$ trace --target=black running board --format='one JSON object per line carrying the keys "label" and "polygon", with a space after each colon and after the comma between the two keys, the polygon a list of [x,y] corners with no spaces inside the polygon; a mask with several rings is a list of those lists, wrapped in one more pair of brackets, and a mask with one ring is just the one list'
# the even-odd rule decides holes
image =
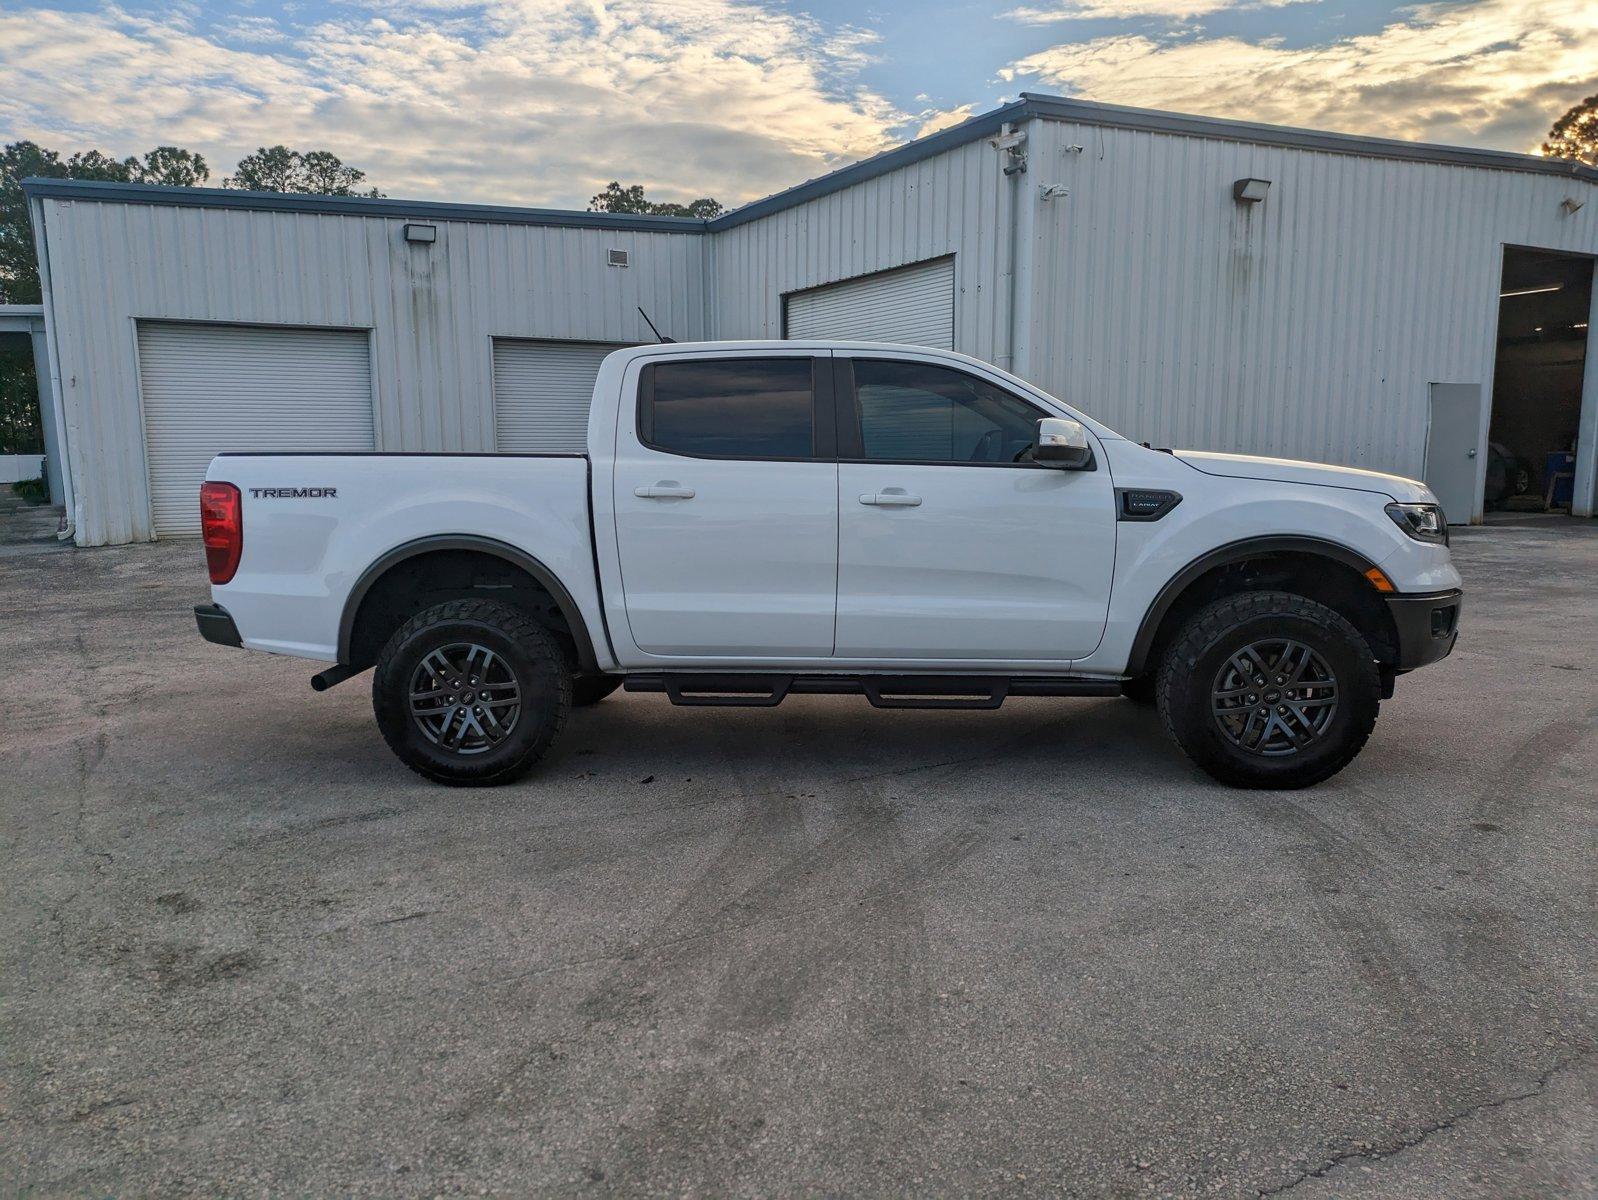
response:
{"label": "black running board", "polygon": [[874,707],[886,709],[998,709],[1009,696],[1119,696],[1122,689],[1121,681],[1082,677],[1048,676],[834,674],[800,675],[758,673],[685,673],[629,674],[623,683],[627,692],[664,692],[675,706],[774,707],[791,694],[832,695],[864,695]]}

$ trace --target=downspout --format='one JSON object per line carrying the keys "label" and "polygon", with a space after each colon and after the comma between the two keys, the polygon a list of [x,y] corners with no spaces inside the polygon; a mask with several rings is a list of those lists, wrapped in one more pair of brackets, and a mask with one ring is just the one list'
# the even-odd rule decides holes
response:
{"label": "downspout", "polygon": [[42,200],[30,198],[29,207],[35,242],[40,280],[50,387],[53,394],[52,415],[60,461],[59,466],[63,492],[62,501],[66,517],[66,528],[56,535],[62,540],[74,539],[81,522],[75,489],[72,462],[74,444],[69,437],[65,411],[68,400],[62,383],[47,240],[45,234],[45,220]]}
{"label": "downspout", "polygon": [[1023,161],[1023,171],[1013,177],[1015,209],[1014,234],[1015,247],[1011,281],[1011,310],[1010,373],[1022,378],[1030,378],[1032,330],[1035,289],[1036,232],[1039,203],[1038,189],[1030,183]]}
{"label": "downspout", "polygon": [[998,365],[1013,374],[1021,375],[1026,371],[1031,307],[1032,244],[1036,215],[1027,178],[1028,157],[1027,132],[1024,119],[1019,122],[1006,122],[990,143],[999,153],[1001,168],[1007,183],[1006,201],[1007,205],[1006,270],[1008,289],[1006,301],[1007,335],[1000,353],[996,355]]}

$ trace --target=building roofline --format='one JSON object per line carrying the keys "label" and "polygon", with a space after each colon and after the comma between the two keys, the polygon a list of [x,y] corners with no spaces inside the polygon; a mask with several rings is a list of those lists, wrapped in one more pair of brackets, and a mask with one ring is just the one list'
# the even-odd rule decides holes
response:
{"label": "building roofline", "polygon": [[591,212],[384,198],[307,195],[36,177],[21,181],[28,197],[177,206],[377,217],[422,221],[464,221],[689,234],[703,233],[707,222],[698,218]]}
{"label": "building roofline", "polygon": [[1573,161],[1505,151],[1419,143],[1129,107],[1034,93],[1022,93],[1020,98],[961,123],[755,201],[712,219],[622,214],[380,198],[320,196],[46,178],[26,178],[21,186],[29,197],[267,211],[382,217],[413,220],[466,221],[698,235],[729,229],[849,187],[998,133],[1002,126],[1035,118],[1337,154],[1551,175],[1598,184],[1598,169]]}
{"label": "building roofline", "polygon": [[1557,175],[1598,182],[1598,169],[1576,161],[1508,151],[1455,146],[1332,132],[1222,118],[1174,113],[1031,93],[1021,94],[1030,114],[1052,119],[1316,151]]}
{"label": "building roofline", "polygon": [[995,135],[1007,123],[1024,120],[1031,116],[1028,99],[1022,98],[940,131],[886,151],[735,209],[712,219],[708,223],[711,231],[731,228],[907,166],[977,140]]}
{"label": "building roofline", "polygon": [[998,132],[1003,125],[1034,118],[1358,156],[1557,175],[1598,184],[1598,169],[1570,160],[1503,151],[1419,143],[1144,109],[1034,93],[1021,93],[1020,99],[951,127],[718,216],[709,222],[711,232],[731,228],[887,173]]}

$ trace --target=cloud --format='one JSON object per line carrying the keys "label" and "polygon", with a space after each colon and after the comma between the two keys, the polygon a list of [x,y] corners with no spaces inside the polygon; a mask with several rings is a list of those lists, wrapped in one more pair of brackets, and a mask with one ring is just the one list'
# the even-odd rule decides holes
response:
{"label": "cloud", "polygon": [[1242,11],[1265,8],[1275,8],[1300,3],[1313,3],[1319,0],[1061,0],[1058,5],[1047,7],[1020,7],[1001,14],[1006,18],[1030,25],[1044,25],[1084,19],[1123,19],[1143,17],[1164,18],[1175,21],[1186,21],[1224,11]]}
{"label": "cloud", "polygon": [[959,124],[971,118],[974,114],[975,105],[967,103],[947,110],[927,110],[917,115],[918,124],[913,135],[917,138],[924,137]]}
{"label": "cloud", "polygon": [[1007,81],[1034,76],[1049,86],[1101,101],[1407,139],[1532,150],[1562,110],[1591,92],[1598,77],[1598,5],[1589,0],[1482,0],[1468,5],[1432,3],[1402,11],[1404,17],[1377,32],[1304,47],[1232,37],[1158,40],[1142,35],[1111,36],[1057,46],[1014,62],[999,75]]}
{"label": "cloud", "polygon": [[221,31],[225,37],[241,42],[250,43],[270,43],[287,41],[287,36],[279,26],[276,20],[270,17],[255,15],[238,15],[222,26]]}
{"label": "cloud", "polygon": [[225,165],[264,143],[333,150],[389,194],[580,207],[610,179],[645,182],[657,198],[747,200],[885,149],[911,117],[858,83],[858,70],[870,57],[873,35],[853,29],[826,29],[813,20],[748,0],[430,0],[380,4],[334,7],[332,18],[310,25],[274,25],[292,44],[257,42],[274,30],[253,17],[207,33],[192,11],[155,19],[110,6],[87,13],[38,8],[0,12],[0,138],[30,137],[67,151],[93,145],[123,155],[158,143],[186,145]]}

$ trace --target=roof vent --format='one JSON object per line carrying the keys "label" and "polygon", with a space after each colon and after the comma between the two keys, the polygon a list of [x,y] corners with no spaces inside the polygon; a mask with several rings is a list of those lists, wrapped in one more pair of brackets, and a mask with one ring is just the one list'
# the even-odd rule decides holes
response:
{"label": "roof vent", "polygon": [[629,266],[629,256],[628,251],[620,249],[608,249],[607,254],[607,266],[625,268]]}

